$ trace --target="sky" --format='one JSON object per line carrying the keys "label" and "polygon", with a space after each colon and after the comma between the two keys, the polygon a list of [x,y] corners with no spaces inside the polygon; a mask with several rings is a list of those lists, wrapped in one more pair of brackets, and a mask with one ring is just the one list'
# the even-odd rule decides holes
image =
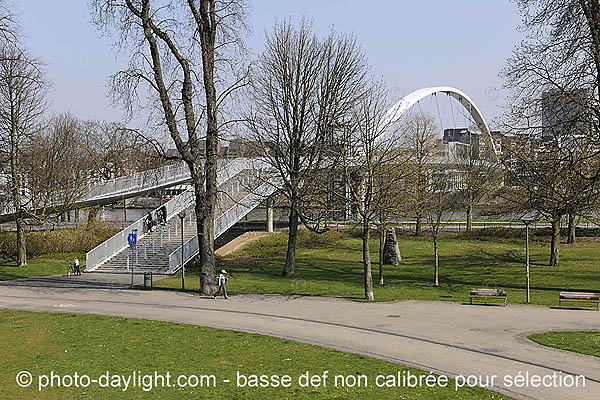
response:
{"label": "sky", "polygon": [[[504,96],[498,74],[515,46],[520,42],[522,35],[517,29],[520,20],[515,3],[508,0],[375,0],[366,1],[318,0],[250,0],[250,23],[254,32],[246,41],[255,55],[263,48],[265,31],[270,31],[275,21],[290,18],[297,21],[303,16],[313,19],[316,32],[324,36],[332,26],[338,31],[354,33],[369,59],[374,75],[383,79],[389,86],[392,99],[398,100],[415,89],[432,86],[453,86],[467,93],[479,107],[488,123],[501,115]],[[47,63],[47,73],[53,84],[50,99],[55,112],[69,111],[83,119],[122,121],[123,114],[120,108],[112,106],[108,98],[107,78],[125,63],[125,56],[118,57],[115,49],[110,46],[111,38],[103,38],[92,24],[87,0],[9,0],[13,3],[24,32],[26,45],[32,53]]]}

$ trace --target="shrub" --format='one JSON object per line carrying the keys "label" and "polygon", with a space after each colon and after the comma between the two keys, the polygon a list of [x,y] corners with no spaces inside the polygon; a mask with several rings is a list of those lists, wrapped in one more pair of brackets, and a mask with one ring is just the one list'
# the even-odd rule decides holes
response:
{"label": "shrub", "polygon": [[[87,252],[113,235],[119,230],[108,226],[98,226],[92,230],[80,229],[66,229],[50,231],[26,232],[26,244],[28,257],[35,257],[50,253],[60,253]],[[0,256],[5,259],[11,259],[17,257],[16,240],[16,232],[4,232],[0,234]]]}

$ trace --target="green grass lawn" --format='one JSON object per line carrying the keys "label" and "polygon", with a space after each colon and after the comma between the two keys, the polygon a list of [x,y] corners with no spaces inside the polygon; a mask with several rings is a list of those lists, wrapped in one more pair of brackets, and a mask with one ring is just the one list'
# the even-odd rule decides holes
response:
{"label": "green grass lawn", "polygon": [[[373,264],[373,279],[375,283],[375,300],[388,301],[410,299],[468,301],[469,287],[504,288],[508,290],[509,303],[524,303],[526,299],[525,288],[525,253],[523,243],[517,240],[493,238],[482,239],[447,237],[440,240],[440,287],[433,287],[433,253],[431,240],[405,236],[398,239],[403,259],[401,266],[384,266],[385,285],[378,285],[378,266]],[[228,285],[228,292],[232,294],[247,293],[271,293],[336,296],[359,300],[363,298],[361,243],[360,239],[344,239],[340,233],[332,232],[320,237],[306,233],[300,238],[295,276],[291,279],[280,277],[285,258],[286,233],[279,233],[259,239],[237,252],[218,260],[218,269],[224,268],[232,273]],[[549,255],[548,247],[536,242],[531,245],[531,299],[533,304],[556,305],[559,290],[600,291],[600,243],[590,238],[580,244],[561,247],[561,265],[557,267],[546,266]],[[180,277],[176,276],[156,282],[157,286],[176,288],[180,287]],[[198,287],[197,275],[188,270],[185,277],[189,287]],[[378,241],[372,240],[372,261],[377,262]]]}
{"label": "green grass lawn", "polygon": [[579,353],[593,356],[600,357],[600,331],[568,331],[566,332],[549,332],[531,335],[528,338],[539,344],[546,346],[555,348]]}
{"label": "green grass lawn", "polygon": [[[0,334],[2,341],[0,348],[0,398],[14,399],[21,398],[49,399],[64,398],[191,398],[214,399],[361,399],[369,398],[386,399],[502,399],[507,397],[479,388],[455,390],[452,380],[447,388],[379,388],[374,385],[376,376],[409,372],[421,375],[425,372],[377,359],[272,337],[174,323],[87,315],[40,313],[0,310]],[[156,388],[146,392],[140,387],[101,388],[93,382],[86,388],[47,387],[38,392],[39,376],[49,375],[53,370],[56,375],[87,375],[93,380],[107,373],[127,376],[138,370],[142,375],[171,373],[171,384],[175,385],[178,375],[215,375],[215,386],[190,388]],[[236,384],[237,370],[242,374],[290,375],[293,379],[291,388],[238,388]],[[327,387],[303,388],[298,386],[297,379],[302,373],[320,374],[327,369],[330,376]],[[335,375],[358,375],[367,375],[367,387],[334,387],[333,380]],[[21,389],[16,383],[15,376],[22,370],[28,370],[33,375],[33,386]],[[151,382],[144,379],[145,385],[148,389]]]}
{"label": "green grass lawn", "polygon": [[0,261],[0,281],[39,276],[55,275],[60,274],[66,274],[69,261],[72,261],[75,256],[79,258],[82,271],[85,264],[85,253],[55,253],[48,254],[28,260],[28,265],[24,267],[17,267],[15,261]]}

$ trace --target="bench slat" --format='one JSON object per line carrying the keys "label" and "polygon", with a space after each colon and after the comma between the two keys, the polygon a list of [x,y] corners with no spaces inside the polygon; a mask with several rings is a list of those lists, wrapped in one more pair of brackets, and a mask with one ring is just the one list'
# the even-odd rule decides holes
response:
{"label": "bench slat", "polygon": [[478,289],[472,288],[470,291],[470,295],[473,296],[496,296],[503,297],[507,296],[507,294],[505,290],[501,289],[490,289],[486,288],[484,289],[482,288]]}
{"label": "bench slat", "polygon": [[596,300],[600,300],[600,294],[598,293],[575,292],[560,292],[559,294],[559,298],[562,299],[585,300],[595,301]]}
{"label": "bench slat", "polygon": [[499,298],[504,300],[504,306],[506,306],[508,298],[506,290],[502,289],[478,288],[470,288],[469,304],[473,304],[473,298]]}

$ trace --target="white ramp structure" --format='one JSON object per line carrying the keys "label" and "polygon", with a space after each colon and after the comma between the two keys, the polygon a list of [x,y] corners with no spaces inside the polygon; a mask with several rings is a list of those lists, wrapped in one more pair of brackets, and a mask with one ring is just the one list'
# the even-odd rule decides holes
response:
{"label": "white ramp structure", "polygon": [[466,110],[483,133],[483,137],[490,149],[497,155],[498,151],[496,147],[488,126],[480,110],[467,94],[460,90],[449,86],[432,87],[424,88],[412,92],[392,106],[384,116],[380,126],[387,128],[402,118],[403,114],[420,101],[429,96],[438,94],[439,93],[448,95],[457,100]]}
{"label": "white ramp structure", "polygon": [[[160,209],[165,208],[166,222],[152,231],[147,231],[144,216],[93,249],[86,254],[86,271],[117,273],[134,273],[152,272],[156,274],[173,274],[198,254],[199,246],[196,228],[194,205],[195,199],[194,189],[188,189],[152,212],[156,221]],[[219,190],[214,222],[216,239],[264,201],[269,196],[275,192],[276,188],[273,184],[264,182],[260,176],[263,165],[260,159],[241,159],[222,160],[219,165],[217,180]],[[115,185],[110,182],[101,186],[95,197],[90,197],[92,201],[137,193],[144,193],[154,188],[180,184],[191,179],[182,167],[157,174],[155,170],[144,174],[145,180],[135,176],[127,177]],[[138,240],[135,253],[129,250],[128,234],[138,232]],[[185,211],[184,220],[177,217],[181,211]],[[181,246],[184,240],[184,259],[183,264]]]}

